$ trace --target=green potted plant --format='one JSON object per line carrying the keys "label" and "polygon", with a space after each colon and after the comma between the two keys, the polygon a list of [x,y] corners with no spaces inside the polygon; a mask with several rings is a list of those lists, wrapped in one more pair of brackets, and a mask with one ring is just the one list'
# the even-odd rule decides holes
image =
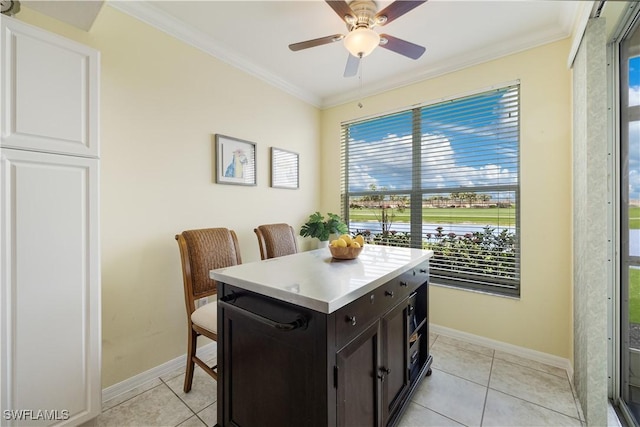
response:
{"label": "green potted plant", "polygon": [[338,215],[332,213],[328,213],[328,219],[325,220],[325,217],[320,212],[316,212],[309,216],[307,222],[303,224],[300,231],[300,235],[304,237],[309,237],[316,238],[321,242],[319,246],[326,246],[331,234],[343,234],[348,232],[348,228]]}

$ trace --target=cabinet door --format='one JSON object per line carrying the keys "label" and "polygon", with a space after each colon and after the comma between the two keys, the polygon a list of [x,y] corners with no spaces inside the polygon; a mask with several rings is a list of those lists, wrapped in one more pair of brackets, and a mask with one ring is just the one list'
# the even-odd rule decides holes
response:
{"label": "cabinet door", "polygon": [[[218,363],[221,367],[218,378],[221,403],[217,419],[221,425],[243,427],[319,427],[327,425],[327,381],[326,348],[322,343],[326,342],[326,330],[320,314],[269,299],[252,293],[239,291],[237,301],[220,304],[219,317],[223,330],[222,342],[218,342]],[[289,330],[275,326],[276,323],[287,324],[301,316],[309,319],[306,326]],[[221,284],[222,295],[228,295],[228,285]]]}
{"label": "cabinet door", "polygon": [[379,426],[381,414],[379,405],[380,387],[380,381],[378,368],[379,340],[380,335],[379,322],[376,322],[345,347],[337,353],[337,392],[338,406],[337,410],[338,426],[350,427],[354,426],[363,427],[371,426],[372,427]]}
{"label": "cabinet door", "polygon": [[[48,410],[50,419],[39,421],[38,425],[54,424],[68,419],[67,423],[77,425],[99,415],[101,406],[100,367],[100,289],[98,222],[98,160],[16,150],[3,149],[0,165],[2,176],[1,200],[2,204],[0,314],[1,334],[0,371],[0,407],[4,415],[9,410]],[[24,424],[35,424],[27,418]],[[4,420],[10,426],[13,420]]]}
{"label": "cabinet door", "polygon": [[0,62],[0,97],[1,101],[0,142],[1,147],[92,157],[99,157],[98,111],[99,69],[99,52],[88,47],[2,15],[0,19],[1,27],[0,42],[2,46]]}
{"label": "cabinet door", "polygon": [[380,371],[382,377],[382,398],[383,420],[387,420],[392,413],[396,410],[404,395],[408,391],[409,381],[407,356],[408,344],[408,317],[409,307],[407,299],[384,316],[381,321],[382,335],[382,360]]}

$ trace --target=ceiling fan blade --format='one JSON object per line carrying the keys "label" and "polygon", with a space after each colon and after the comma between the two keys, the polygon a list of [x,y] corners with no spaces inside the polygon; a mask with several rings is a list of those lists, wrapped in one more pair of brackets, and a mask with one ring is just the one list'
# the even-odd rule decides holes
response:
{"label": "ceiling fan blade", "polygon": [[380,47],[390,50],[410,58],[412,59],[416,59],[420,58],[425,51],[425,47],[416,44],[385,34],[381,34],[380,37],[381,38]]}
{"label": "ceiling fan blade", "polygon": [[418,6],[426,2],[428,0],[397,0],[375,15],[375,19],[379,21],[381,17],[385,16],[387,20],[382,20],[379,25],[385,25],[400,17]]}
{"label": "ceiling fan blade", "polygon": [[356,75],[357,74],[360,62],[360,58],[349,54],[347,61],[347,62],[344,73],[344,77],[352,77]]}
{"label": "ceiling fan blade", "polygon": [[322,45],[328,44],[342,40],[345,37],[341,34],[336,34],[334,35],[328,36],[296,43],[290,44],[289,47],[291,51],[297,51],[305,49]]}
{"label": "ceiling fan blade", "polygon": [[340,18],[344,21],[346,16],[350,16],[355,17],[356,15],[347,3],[346,1],[342,0],[325,0],[328,5],[333,9]]}

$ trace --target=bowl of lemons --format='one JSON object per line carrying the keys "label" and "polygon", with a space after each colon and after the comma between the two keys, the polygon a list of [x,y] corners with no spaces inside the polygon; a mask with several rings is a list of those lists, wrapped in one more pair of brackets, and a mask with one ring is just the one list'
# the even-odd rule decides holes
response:
{"label": "bowl of lemons", "polygon": [[351,260],[357,258],[362,251],[365,243],[363,236],[359,235],[353,237],[348,234],[344,234],[336,239],[331,241],[329,245],[329,248],[333,258],[344,260]]}

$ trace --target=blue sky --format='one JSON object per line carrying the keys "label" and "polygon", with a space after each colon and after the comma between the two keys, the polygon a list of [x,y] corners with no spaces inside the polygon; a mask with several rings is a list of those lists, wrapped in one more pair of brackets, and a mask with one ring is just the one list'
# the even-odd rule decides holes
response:
{"label": "blue sky", "polygon": [[630,87],[640,87],[640,57],[635,57],[630,59],[629,64],[629,83]]}
{"label": "blue sky", "polygon": [[[629,198],[633,200],[640,200],[640,121],[630,122],[629,130]],[[630,106],[636,106],[640,105],[640,56],[629,59],[629,102]]]}
{"label": "blue sky", "polygon": [[[423,108],[421,112],[422,156],[422,184],[424,188],[453,188],[501,183],[516,183],[518,163],[518,114],[516,93],[512,90],[504,89],[449,102],[445,102]],[[372,183],[378,188],[399,189],[409,189],[411,185],[411,158],[412,110],[353,125],[350,129],[349,181],[351,191],[367,190]],[[493,131],[498,125],[502,130],[499,136],[493,135]]]}
{"label": "blue sky", "polygon": [[[498,91],[464,99],[438,104],[424,108],[422,115],[422,135],[423,147],[422,162],[423,172],[422,179],[423,187],[448,188],[483,185],[491,182],[514,183],[517,178],[517,140],[514,134],[497,138],[485,136],[484,127],[493,125],[501,121],[517,123],[516,110],[512,108],[508,94]],[[407,111],[351,126],[351,146],[361,150],[361,157],[350,154],[349,182],[351,191],[367,191],[373,183],[378,189],[385,187],[389,189],[409,189],[411,184],[411,153],[412,111]],[[629,195],[632,200],[640,200],[640,122],[636,121],[629,124]],[[629,96],[630,106],[640,105],[640,56],[629,59]],[[457,108],[482,104],[489,113],[483,119],[465,119],[456,114]],[[504,112],[511,111],[511,118]]]}

